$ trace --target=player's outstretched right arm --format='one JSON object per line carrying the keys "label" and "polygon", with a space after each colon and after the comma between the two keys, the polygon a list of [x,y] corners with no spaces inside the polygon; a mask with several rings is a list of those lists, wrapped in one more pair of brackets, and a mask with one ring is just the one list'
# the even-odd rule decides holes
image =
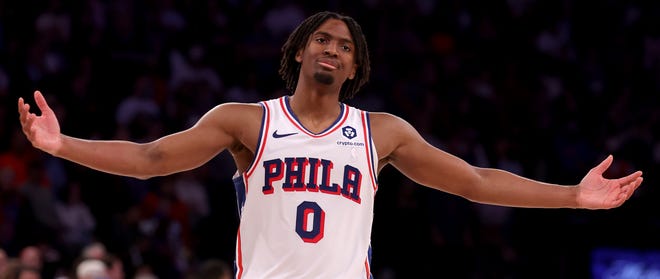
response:
{"label": "player's outstretched right arm", "polygon": [[18,109],[23,132],[34,147],[61,158],[104,172],[143,179],[191,169],[199,166],[212,158],[234,142],[232,127],[226,123],[232,123],[232,115],[236,115],[239,108],[218,106],[210,111],[197,123],[190,129],[166,136],[148,143],[140,143],[118,140],[88,140],[71,137],[61,133],[59,124],[56,116],[40,92],[36,91],[34,95],[35,102],[42,113],[38,115],[30,112],[30,106],[20,97],[18,101]]}

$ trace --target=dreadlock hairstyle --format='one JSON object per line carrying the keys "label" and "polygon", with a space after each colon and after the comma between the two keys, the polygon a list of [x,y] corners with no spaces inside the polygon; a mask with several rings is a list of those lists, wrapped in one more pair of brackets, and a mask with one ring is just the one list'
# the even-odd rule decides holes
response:
{"label": "dreadlock hairstyle", "polygon": [[328,19],[335,19],[342,20],[347,26],[353,38],[355,47],[355,62],[358,66],[355,77],[346,81],[342,86],[338,100],[343,101],[352,98],[369,79],[370,71],[370,63],[366,39],[359,24],[353,18],[333,12],[325,11],[314,14],[303,21],[290,35],[282,47],[283,54],[280,65],[279,74],[286,83],[286,88],[293,92],[297,85],[300,69],[300,65],[295,59],[297,52],[305,48],[309,38],[316,29]]}

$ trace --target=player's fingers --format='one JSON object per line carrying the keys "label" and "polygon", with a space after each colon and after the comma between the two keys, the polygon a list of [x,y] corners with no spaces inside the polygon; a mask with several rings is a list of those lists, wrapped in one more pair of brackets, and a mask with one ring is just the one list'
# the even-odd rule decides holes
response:
{"label": "player's fingers", "polygon": [[18,110],[19,114],[24,115],[29,114],[30,105],[29,104],[25,102],[25,101],[21,96],[18,101]]}
{"label": "player's fingers", "polygon": [[625,200],[629,199],[633,194],[637,188],[642,184],[643,178],[641,177],[637,177],[637,178],[625,184],[622,184],[621,188],[621,192],[626,195],[625,196]]}
{"label": "player's fingers", "polygon": [[33,131],[32,132],[33,126],[32,128],[31,122],[33,121],[32,118],[28,118],[25,122],[22,128],[22,130],[25,135],[28,139],[28,140],[32,141],[32,137]]}
{"label": "player's fingers", "polygon": [[22,110],[24,105],[24,101],[22,97],[19,97],[18,100],[17,105],[18,103],[18,110],[20,114],[23,110]]}
{"label": "player's fingers", "polygon": [[35,119],[35,115],[31,114],[27,114],[29,115],[26,115],[24,120],[23,123],[23,127],[24,131],[29,131],[29,128],[30,130]]}
{"label": "player's fingers", "polygon": [[631,184],[631,194],[640,186],[643,181],[643,177],[637,177]]}
{"label": "player's fingers", "polygon": [[29,104],[24,103],[24,100],[21,98],[19,98],[18,105],[19,119],[22,121],[24,121],[26,117],[29,113]]}
{"label": "player's fingers", "polygon": [[642,171],[637,171],[635,172],[630,174],[624,177],[620,178],[620,184],[626,186],[630,184],[636,184],[638,187],[640,183],[641,185],[641,180],[638,179],[642,178]]}

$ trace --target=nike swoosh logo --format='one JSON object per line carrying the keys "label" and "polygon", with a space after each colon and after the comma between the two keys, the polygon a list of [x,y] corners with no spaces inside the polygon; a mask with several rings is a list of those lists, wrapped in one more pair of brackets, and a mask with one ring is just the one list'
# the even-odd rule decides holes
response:
{"label": "nike swoosh logo", "polygon": [[275,130],[272,134],[273,138],[281,138],[297,134],[297,132],[292,133],[280,134],[277,133],[277,130]]}

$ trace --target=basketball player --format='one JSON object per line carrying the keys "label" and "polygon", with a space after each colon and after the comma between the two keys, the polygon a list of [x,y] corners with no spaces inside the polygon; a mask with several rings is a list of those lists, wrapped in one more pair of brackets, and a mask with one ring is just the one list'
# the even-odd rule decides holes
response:
{"label": "basketball player", "polygon": [[234,179],[239,200],[240,224],[237,235],[235,264],[236,278],[371,278],[370,238],[378,172],[389,163],[418,184],[454,194],[475,202],[517,207],[606,209],[621,206],[643,181],[641,170],[617,179],[607,179],[602,176],[614,159],[610,155],[588,172],[578,185],[556,185],[528,179],[502,170],[476,167],[427,143],[408,122],[391,114],[363,111],[340,102],[353,96],[368,79],[370,67],[366,41],[360,27],[352,18],[330,12],[322,12],[309,17],[294,30],[284,45],[280,74],[293,94],[255,104],[229,103],[218,105],[203,116],[193,127],[144,144],[124,141],[83,140],[61,134],[57,119],[40,92],[33,93],[42,115],[30,114],[30,106],[20,97],[18,107],[23,131],[34,147],[54,155],[103,172],[143,179],[189,170],[200,166],[227,149],[232,155],[238,170]]}

